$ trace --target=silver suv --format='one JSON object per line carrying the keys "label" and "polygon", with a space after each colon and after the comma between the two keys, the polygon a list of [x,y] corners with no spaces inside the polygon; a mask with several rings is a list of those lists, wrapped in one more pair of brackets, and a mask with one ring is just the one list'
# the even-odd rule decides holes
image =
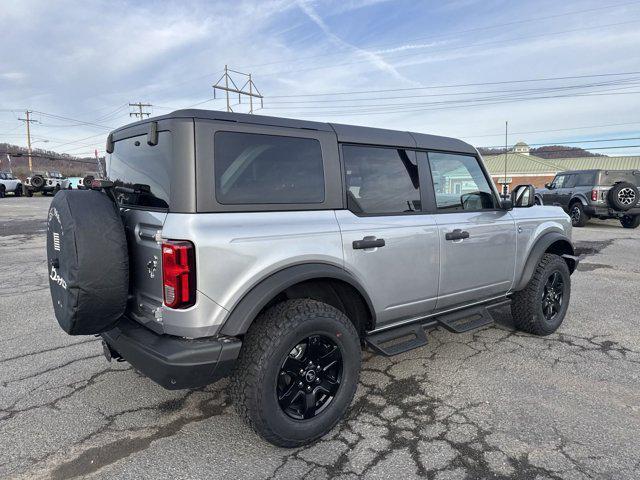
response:
{"label": "silver suv", "polygon": [[101,334],[106,357],[122,359],[168,389],[199,387],[230,375],[230,392],[240,415],[266,440],[286,448],[308,443],[328,432],[342,417],[353,398],[358,381],[363,346],[387,356],[427,344],[427,331],[440,326],[458,334],[493,323],[490,308],[511,304],[515,326],[532,334],[549,335],[561,325],[569,306],[571,274],[576,267],[569,217],[559,207],[535,206],[533,186],[518,186],[510,200],[501,200],[475,147],[456,139],[423,134],[214,111],[186,110],[124,126],[108,135],[107,180],[93,183],[93,189],[58,192],[49,211],[47,251],[53,304],[59,324],[70,334]]}

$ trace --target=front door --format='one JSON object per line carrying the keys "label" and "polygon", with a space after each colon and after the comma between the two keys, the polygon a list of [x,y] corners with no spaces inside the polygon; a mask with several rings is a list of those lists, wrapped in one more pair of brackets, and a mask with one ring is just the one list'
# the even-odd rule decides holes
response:
{"label": "front door", "polygon": [[441,269],[437,305],[438,310],[484,300],[506,294],[511,287],[514,279],[516,248],[516,228],[514,220],[509,212],[501,209],[495,190],[491,188],[488,178],[475,156],[430,152],[420,159],[429,165],[431,174],[439,239]]}
{"label": "front door", "polygon": [[434,310],[438,289],[439,265],[439,251],[438,228],[432,215],[422,211],[418,169],[415,152],[403,149],[374,147],[354,145],[343,145],[342,152],[345,175],[348,210],[337,210],[336,215],[341,231],[346,269],[356,276],[370,295],[377,316],[376,327],[405,319],[422,316]]}

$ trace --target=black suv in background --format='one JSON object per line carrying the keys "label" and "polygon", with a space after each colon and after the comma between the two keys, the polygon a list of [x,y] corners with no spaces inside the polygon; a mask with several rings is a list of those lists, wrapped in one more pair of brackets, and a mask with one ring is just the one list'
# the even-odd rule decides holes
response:
{"label": "black suv in background", "polygon": [[574,227],[584,227],[591,217],[601,219],[618,218],[624,228],[637,228],[640,224],[640,196],[638,187],[640,183],[640,170],[583,170],[581,171],[567,171],[558,173],[552,182],[545,185],[545,189],[536,190],[536,203],[540,204],[561,206],[570,216]]}

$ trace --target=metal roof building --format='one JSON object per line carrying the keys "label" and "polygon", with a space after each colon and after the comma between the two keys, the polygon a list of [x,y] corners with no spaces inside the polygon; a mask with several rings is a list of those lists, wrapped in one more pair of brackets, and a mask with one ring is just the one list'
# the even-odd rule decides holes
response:
{"label": "metal roof building", "polygon": [[[600,157],[587,157],[552,159],[545,159],[531,155],[509,152],[507,156],[507,175],[537,175],[546,174],[553,175],[559,171],[570,170],[585,170],[594,169],[617,170],[640,170],[640,156]],[[486,166],[491,175],[504,175],[505,167],[505,154],[500,155],[489,155],[483,157]]]}

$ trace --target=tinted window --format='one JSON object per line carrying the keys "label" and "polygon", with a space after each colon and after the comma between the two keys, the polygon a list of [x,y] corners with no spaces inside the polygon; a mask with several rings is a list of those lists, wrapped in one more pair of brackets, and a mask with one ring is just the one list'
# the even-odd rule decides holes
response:
{"label": "tinted window", "polygon": [[434,153],[430,152],[428,155],[435,193],[437,209],[443,211],[473,210],[492,209],[496,207],[494,194],[480,166],[478,161],[475,157],[452,154]]}
{"label": "tinted window", "polygon": [[414,153],[399,149],[352,146],[343,146],[343,152],[346,175],[347,194],[349,207],[353,212],[372,214],[405,213],[420,211],[421,207],[417,164],[414,157]]}
{"label": "tinted window", "polygon": [[585,173],[576,174],[576,179],[575,186],[593,186],[595,183],[595,176],[593,172],[589,172]]}
{"label": "tinted window", "polygon": [[573,175],[568,175],[566,179],[564,184],[564,188],[573,188],[576,184],[577,179],[577,175],[575,174],[571,174]]}
{"label": "tinted window", "polygon": [[314,139],[230,132],[217,132],[214,139],[215,177],[216,200],[222,204],[281,204],[322,203],[324,199],[324,174],[320,142]]}
{"label": "tinted window", "polygon": [[554,188],[563,188],[565,184],[567,176],[568,175],[557,175],[553,182]]}
{"label": "tinted window", "polygon": [[116,186],[117,200],[123,205],[158,208],[168,208],[170,193],[170,176],[172,160],[172,140],[170,132],[159,132],[158,145],[152,146],[147,145],[147,134],[114,142],[114,152],[107,155],[107,171],[108,179],[114,182]]}

